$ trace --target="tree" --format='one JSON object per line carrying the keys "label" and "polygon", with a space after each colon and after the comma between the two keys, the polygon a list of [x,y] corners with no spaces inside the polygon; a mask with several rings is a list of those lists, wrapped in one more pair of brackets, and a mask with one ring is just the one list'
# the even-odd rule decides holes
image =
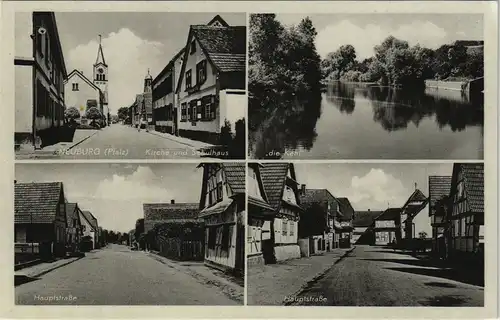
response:
{"label": "tree", "polygon": [[135,229],[134,237],[138,240],[142,234],[143,234],[145,229],[144,228],[144,219],[142,218],[136,220]]}
{"label": "tree", "polygon": [[80,113],[77,108],[73,107],[71,107],[65,110],[65,118],[70,122],[74,122],[76,118],[77,119],[80,118]]}
{"label": "tree", "polygon": [[118,115],[118,119],[121,120],[125,120],[128,116],[129,112],[129,108],[127,107],[122,107],[120,108],[119,108],[117,113]]}
{"label": "tree", "polygon": [[94,124],[96,120],[98,120],[102,119],[102,115],[100,111],[95,107],[90,107],[92,108],[87,109],[86,114],[86,118],[91,119]]}
{"label": "tree", "polygon": [[353,68],[356,64],[356,55],[355,48],[351,45],[347,44],[340,47],[337,51],[329,53],[326,58],[322,65],[323,71],[323,75],[327,78],[335,79],[337,80],[347,71]]}

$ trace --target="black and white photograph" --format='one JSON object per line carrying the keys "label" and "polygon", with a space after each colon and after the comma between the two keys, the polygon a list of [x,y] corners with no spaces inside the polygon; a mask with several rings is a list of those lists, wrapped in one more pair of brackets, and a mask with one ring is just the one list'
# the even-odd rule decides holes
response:
{"label": "black and white photograph", "polygon": [[244,159],[246,152],[246,127],[245,120],[247,111],[246,72],[246,13],[102,12],[15,12],[15,159],[180,159],[191,158]]}
{"label": "black and white photograph", "polygon": [[248,74],[249,104],[249,157],[256,159],[455,159],[482,160],[484,143],[484,42],[482,14],[309,14],[277,14],[251,14],[249,21],[249,70]]}
{"label": "black and white photograph", "polygon": [[244,247],[245,163],[159,164],[35,164],[16,164],[14,187],[14,270],[15,304],[23,305],[242,305],[244,300]]}
{"label": "black and white photograph", "polygon": [[406,163],[379,164],[361,163],[337,164],[271,163],[248,163],[247,272],[247,305],[290,306],[424,306],[435,307],[484,306],[484,254],[485,250],[484,169],[482,163],[436,163],[428,164]]}

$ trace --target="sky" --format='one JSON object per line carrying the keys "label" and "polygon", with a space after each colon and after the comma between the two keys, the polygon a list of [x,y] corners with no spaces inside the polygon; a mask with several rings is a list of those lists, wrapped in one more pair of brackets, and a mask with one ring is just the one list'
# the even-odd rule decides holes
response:
{"label": "sky", "polygon": [[63,182],[65,194],[68,202],[77,202],[81,210],[90,210],[98,220],[99,225],[105,229],[123,232],[127,232],[135,228],[136,219],[143,217],[143,203],[169,203],[173,199],[178,203],[199,203],[202,179],[202,168],[197,169],[197,163],[184,164],[105,164],[101,163],[87,164],[57,164],[16,164],[15,178],[18,182]]}
{"label": "sky", "polygon": [[439,164],[441,163],[423,164],[406,163],[378,164],[355,163],[345,164],[303,164],[295,164],[297,180],[300,184],[306,184],[306,188],[315,189],[327,188],[335,197],[347,197],[356,211],[369,210],[384,210],[390,207],[402,207],[415,189],[415,184],[428,197],[428,176],[433,175],[440,175],[451,176],[453,167],[452,163]]}
{"label": "sky", "polygon": [[[97,56],[98,42],[98,35],[102,34],[102,43],[105,60],[109,67],[109,81],[108,85],[109,105],[111,113],[115,114],[120,107],[128,107],[134,102],[136,94],[143,92],[144,80],[149,67],[154,78],[167,65],[170,60],[186,43],[190,24],[207,24],[217,13],[176,13],[154,12],[150,13],[110,12],[56,12],[56,19],[67,68],[69,73],[74,69],[82,70],[87,77],[92,77],[92,70]],[[246,15],[242,13],[224,13],[220,16],[230,25],[246,25]]]}
{"label": "sky", "polygon": [[[324,59],[328,53],[337,50],[341,45],[352,44],[356,50],[359,60],[372,56],[374,46],[379,44],[387,37],[391,35],[397,38],[408,41],[410,45],[419,44],[428,48],[435,49],[444,44],[451,43],[456,40],[483,40],[483,16],[478,14],[327,14],[315,14],[310,17],[318,33],[316,40],[316,46],[319,53]],[[280,14],[276,16],[282,23],[287,25],[298,24],[305,15],[289,14]]]}

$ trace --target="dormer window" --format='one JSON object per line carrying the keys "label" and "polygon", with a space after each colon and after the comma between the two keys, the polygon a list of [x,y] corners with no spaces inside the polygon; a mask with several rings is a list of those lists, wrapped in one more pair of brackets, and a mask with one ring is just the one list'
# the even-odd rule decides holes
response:
{"label": "dormer window", "polygon": [[192,54],[196,52],[196,41],[193,40],[191,43],[190,48],[190,54]]}

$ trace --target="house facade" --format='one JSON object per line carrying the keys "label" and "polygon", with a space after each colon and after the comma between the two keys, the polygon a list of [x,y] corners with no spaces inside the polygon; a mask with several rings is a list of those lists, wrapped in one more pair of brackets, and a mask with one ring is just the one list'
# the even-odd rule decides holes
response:
{"label": "house facade", "polygon": [[[248,186],[247,191],[247,208],[248,212],[247,221],[247,244],[246,248],[247,264],[252,265],[270,263],[274,262],[274,247],[270,241],[271,237],[270,224],[274,221],[275,215],[274,209],[269,205],[262,181],[261,171],[262,165],[257,163],[249,163],[247,170],[247,182]],[[267,228],[263,230],[265,223]]]}
{"label": "house facade", "polygon": [[432,234],[432,252],[437,256],[442,257],[446,257],[446,251],[445,232],[447,225],[446,219],[448,207],[451,184],[451,176],[429,176],[429,202],[428,213],[431,220]]}
{"label": "house facade", "polygon": [[16,17],[14,70],[15,74],[15,149],[31,151],[60,142],[60,130],[64,125],[65,98],[64,81],[67,77],[67,73],[54,12],[39,12],[27,13],[17,12]]}
{"label": "house facade", "polygon": [[340,225],[337,229],[340,234],[339,245],[343,248],[347,248],[351,246],[351,240],[353,233],[354,228],[353,227],[353,221],[355,218],[355,211],[352,206],[348,198],[342,197],[338,197],[340,198],[336,198],[341,215],[340,216]]}
{"label": "house facade", "polygon": [[88,249],[92,250],[98,248],[98,224],[97,220],[92,214],[90,211],[87,211],[83,210],[85,211],[80,211],[80,219],[82,226],[82,238],[85,237],[90,237],[91,243],[92,241],[90,248]]}
{"label": "house facade", "polygon": [[268,198],[268,202],[274,210],[276,215],[273,221],[263,225],[262,232],[266,232],[269,230],[271,237],[271,243],[273,247],[274,261],[280,261],[297,258],[301,257],[300,249],[298,239],[298,226],[300,218],[300,213],[303,209],[300,206],[299,192],[293,163],[265,163],[261,169],[260,168],[265,192]]}
{"label": "house facade", "polygon": [[422,217],[425,220],[423,224],[426,227],[430,226],[430,222],[428,216],[423,214],[419,215],[423,210],[428,202],[428,198],[420,190],[416,188],[414,192],[410,196],[401,209],[400,227],[401,239],[406,240],[413,239],[419,237],[418,233],[422,226],[417,225],[418,216]]}
{"label": "house facade", "polygon": [[147,129],[152,129],[154,125],[153,120],[153,106],[152,87],[152,83],[153,79],[148,70],[148,74],[146,76],[144,80],[144,86],[143,93],[136,95],[136,99],[134,103],[131,107],[132,125],[138,127],[141,122],[145,124],[149,128]]}
{"label": "house facade", "polygon": [[182,66],[176,90],[178,97],[177,108],[178,130],[180,136],[215,144],[219,143],[221,129],[227,120],[234,131],[236,121],[245,118],[247,104],[246,89],[246,26],[229,26],[219,15],[206,25],[191,25],[182,60]]}
{"label": "house facade", "polygon": [[400,230],[401,208],[388,208],[377,217],[375,219],[374,234],[375,232],[375,245],[388,245],[401,239],[401,228]]}
{"label": "house facade", "polygon": [[77,203],[66,203],[66,247],[69,252],[75,252],[79,251],[79,247],[81,239],[82,233],[83,233],[82,226],[80,218],[81,211]]}
{"label": "house facade", "polygon": [[15,183],[14,206],[14,227],[15,257],[17,262],[36,256],[44,259],[48,259],[54,257],[61,257],[65,255],[66,233],[66,204],[63,185],[61,182],[47,182],[42,183]]}
{"label": "house facade", "polygon": [[453,171],[451,183],[449,209],[448,213],[449,231],[448,238],[449,254],[449,258],[468,259],[478,258],[484,262],[484,165],[475,163],[455,163],[453,167]]}
{"label": "house facade", "polygon": [[205,236],[205,256],[204,260],[206,265],[233,272],[241,276],[244,274],[245,246],[245,229],[244,225],[245,209],[245,163],[204,163],[199,165],[203,168],[202,188],[199,207],[200,211],[199,217],[204,220]]}
{"label": "house facade", "polygon": [[80,119],[77,119],[77,122],[84,124],[88,123],[88,119],[86,119],[86,113],[89,108],[95,107],[104,115],[105,110],[104,105],[104,94],[98,87],[87,78],[84,75],[81,71],[73,70],[68,76],[67,80],[65,82],[65,103],[67,108],[75,107],[80,113]]}
{"label": "house facade", "polygon": [[327,189],[306,189],[306,185],[302,184],[300,191],[300,201],[301,207],[305,210],[300,214],[299,235],[302,256],[330,251],[335,248],[339,248],[340,236],[340,226],[341,214],[337,200]]}
{"label": "house facade", "polygon": [[147,203],[143,204],[144,216],[144,231],[147,235],[147,249],[158,251],[161,255],[178,260],[204,260],[204,235],[203,220],[198,218],[199,210],[199,203],[176,203],[173,199],[170,203]]}
{"label": "house facade", "polygon": [[166,66],[152,81],[152,92],[153,114],[154,127],[156,131],[178,135],[178,121],[179,121],[177,108],[178,104],[176,92],[176,86],[179,80],[184,56],[184,49],[181,49],[169,62]]}
{"label": "house facade", "polygon": [[351,244],[364,244],[369,245],[375,243],[375,236],[374,231],[375,223],[375,219],[382,214],[382,211],[374,211],[370,210],[364,211],[356,211],[355,215],[355,219],[353,221],[353,234],[351,240]]}

